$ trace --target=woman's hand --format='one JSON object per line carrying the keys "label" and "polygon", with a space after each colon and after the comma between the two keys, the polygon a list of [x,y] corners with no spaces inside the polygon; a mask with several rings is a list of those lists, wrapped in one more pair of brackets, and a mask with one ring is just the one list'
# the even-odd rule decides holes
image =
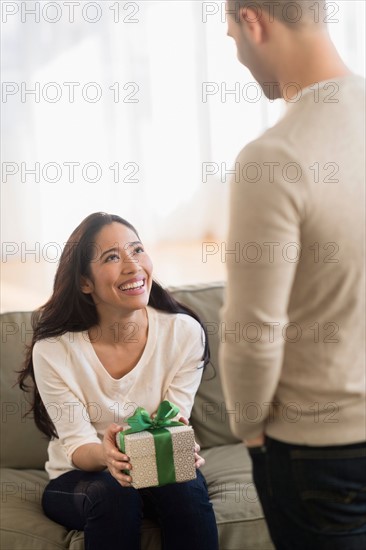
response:
{"label": "woman's hand", "polygon": [[[200,450],[200,446],[195,442],[194,454],[195,460],[195,466],[198,470],[201,466],[205,464],[205,459],[199,455],[197,454]],[[189,422],[187,418],[180,416],[182,417],[179,417],[178,421],[182,422],[188,426]]]}
{"label": "woman's hand", "polygon": [[132,466],[129,461],[129,458],[124,453],[120,452],[116,444],[116,434],[122,430],[122,427],[114,423],[109,425],[105,432],[102,443],[104,461],[111,475],[124,487],[131,487],[131,477],[123,473],[121,470],[131,470]]}

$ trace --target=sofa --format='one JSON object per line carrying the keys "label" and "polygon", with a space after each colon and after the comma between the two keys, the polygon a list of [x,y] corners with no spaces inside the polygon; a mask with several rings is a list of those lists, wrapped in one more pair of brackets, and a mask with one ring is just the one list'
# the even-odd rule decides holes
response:
{"label": "sofa", "polygon": [[[201,470],[206,478],[210,497],[214,508],[219,534],[220,550],[268,550],[273,549],[251,474],[251,461],[244,444],[234,437],[229,428],[229,413],[226,409],[220,382],[220,375],[218,367],[219,323],[219,313],[224,295],[224,283],[192,285],[170,289],[178,300],[195,310],[208,327],[211,352],[211,364],[206,366],[196,398],[190,421],[195,431],[196,439],[201,446],[201,455],[207,460]],[[1,529],[0,549],[5,550],[82,550],[84,546],[83,532],[75,530],[68,531],[65,527],[50,520],[43,513],[41,505],[42,492],[48,481],[44,466],[47,456],[47,439],[36,427],[31,417],[22,418],[29,405],[27,398],[15,383],[16,377],[15,370],[19,369],[23,361],[25,345],[31,342],[31,312],[2,313],[1,319],[2,339],[0,379],[2,412],[1,429]],[[160,528],[153,521],[144,519],[142,531],[142,550],[160,550]]]}

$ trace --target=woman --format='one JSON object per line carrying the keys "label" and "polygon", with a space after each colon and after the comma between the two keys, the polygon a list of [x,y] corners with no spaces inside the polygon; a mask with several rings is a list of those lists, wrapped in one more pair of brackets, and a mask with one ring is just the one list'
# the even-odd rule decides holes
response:
{"label": "woman", "polygon": [[116,436],[137,407],[142,406],[153,416],[162,400],[167,399],[179,407],[182,420],[187,424],[204,365],[210,360],[205,329],[195,314],[180,304],[152,278],[152,264],[133,226],[120,217],[103,213],[93,213],[75,229],[65,246],[55,278],[53,295],[33,318],[34,336],[24,367],[19,376],[20,389],[28,390],[25,380],[29,375],[34,383],[34,400],[32,408],[36,425],[50,439],[46,467],[50,479],[42,498],[43,510],[48,517],[70,529],[84,530],[86,550],[117,549],[136,550],[140,548],[140,529],[142,517],[153,517],[160,523],[164,550],[214,550],[218,548],[217,528],[204,477],[198,469],[203,462],[197,444],[195,451],[197,479],[185,482],[137,490],[130,485],[134,467],[116,445]]}

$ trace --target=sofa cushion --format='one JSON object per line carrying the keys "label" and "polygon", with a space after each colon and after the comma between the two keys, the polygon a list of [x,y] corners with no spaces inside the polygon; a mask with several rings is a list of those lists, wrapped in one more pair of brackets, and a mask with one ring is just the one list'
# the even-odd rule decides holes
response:
{"label": "sofa cushion", "polygon": [[208,332],[211,355],[211,362],[206,367],[198,391],[196,395],[191,417],[191,422],[195,432],[196,438],[202,448],[208,448],[219,445],[225,445],[240,442],[232,433],[229,424],[229,412],[226,407],[221,385],[220,374],[218,366],[218,350],[220,339],[220,309],[223,303],[224,293],[224,283],[209,284],[189,285],[177,288],[169,286],[169,289],[177,300],[191,308],[205,324]]}
{"label": "sofa cushion", "polygon": [[252,478],[252,465],[247,449],[243,443],[226,445],[204,450],[200,453],[207,460],[201,470],[206,479],[209,495],[214,508],[219,534],[220,550],[273,550],[260,502]]}
{"label": "sofa cushion", "polygon": [[31,342],[31,313],[26,311],[21,313],[7,313],[1,315],[1,357],[0,380],[1,404],[2,409],[1,420],[1,436],[0,459],[2,467],[43,469],[47,456],[48,438],[37,429],[31,414],[22,419],[23,414],[30,409],[29,402],[32,394],[26,394],[20,390],[18,385],[14,385],[17,379],[16,370],[20,370],[25,356],[25,346]]}

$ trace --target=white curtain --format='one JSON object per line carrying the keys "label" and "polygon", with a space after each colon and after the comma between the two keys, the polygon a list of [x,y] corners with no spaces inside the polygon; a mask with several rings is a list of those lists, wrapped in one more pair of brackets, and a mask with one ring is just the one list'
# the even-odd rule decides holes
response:
{"label": "white curtain", "polygon": [[[239,149],[277,120],[283,109],[282,101],[270,102],[264,98],[249,72],[237,61],[234,41],[226,36],[225,3],[182,0],[149,0],[142,2],[2,2],[2,114],[2,240],[30,248],[52,242],[62,245],[74,227],[89,213],[101,210],[121,215],[134,224],[145,242],[204,239],[209,236],[222,237],[227,229],[225,170],[230,170]],[[337,12],[329,24],[331,34],[342,56],[354,72],[364,75],[364,2],[348,0],[328,3],[332,13]]]}

